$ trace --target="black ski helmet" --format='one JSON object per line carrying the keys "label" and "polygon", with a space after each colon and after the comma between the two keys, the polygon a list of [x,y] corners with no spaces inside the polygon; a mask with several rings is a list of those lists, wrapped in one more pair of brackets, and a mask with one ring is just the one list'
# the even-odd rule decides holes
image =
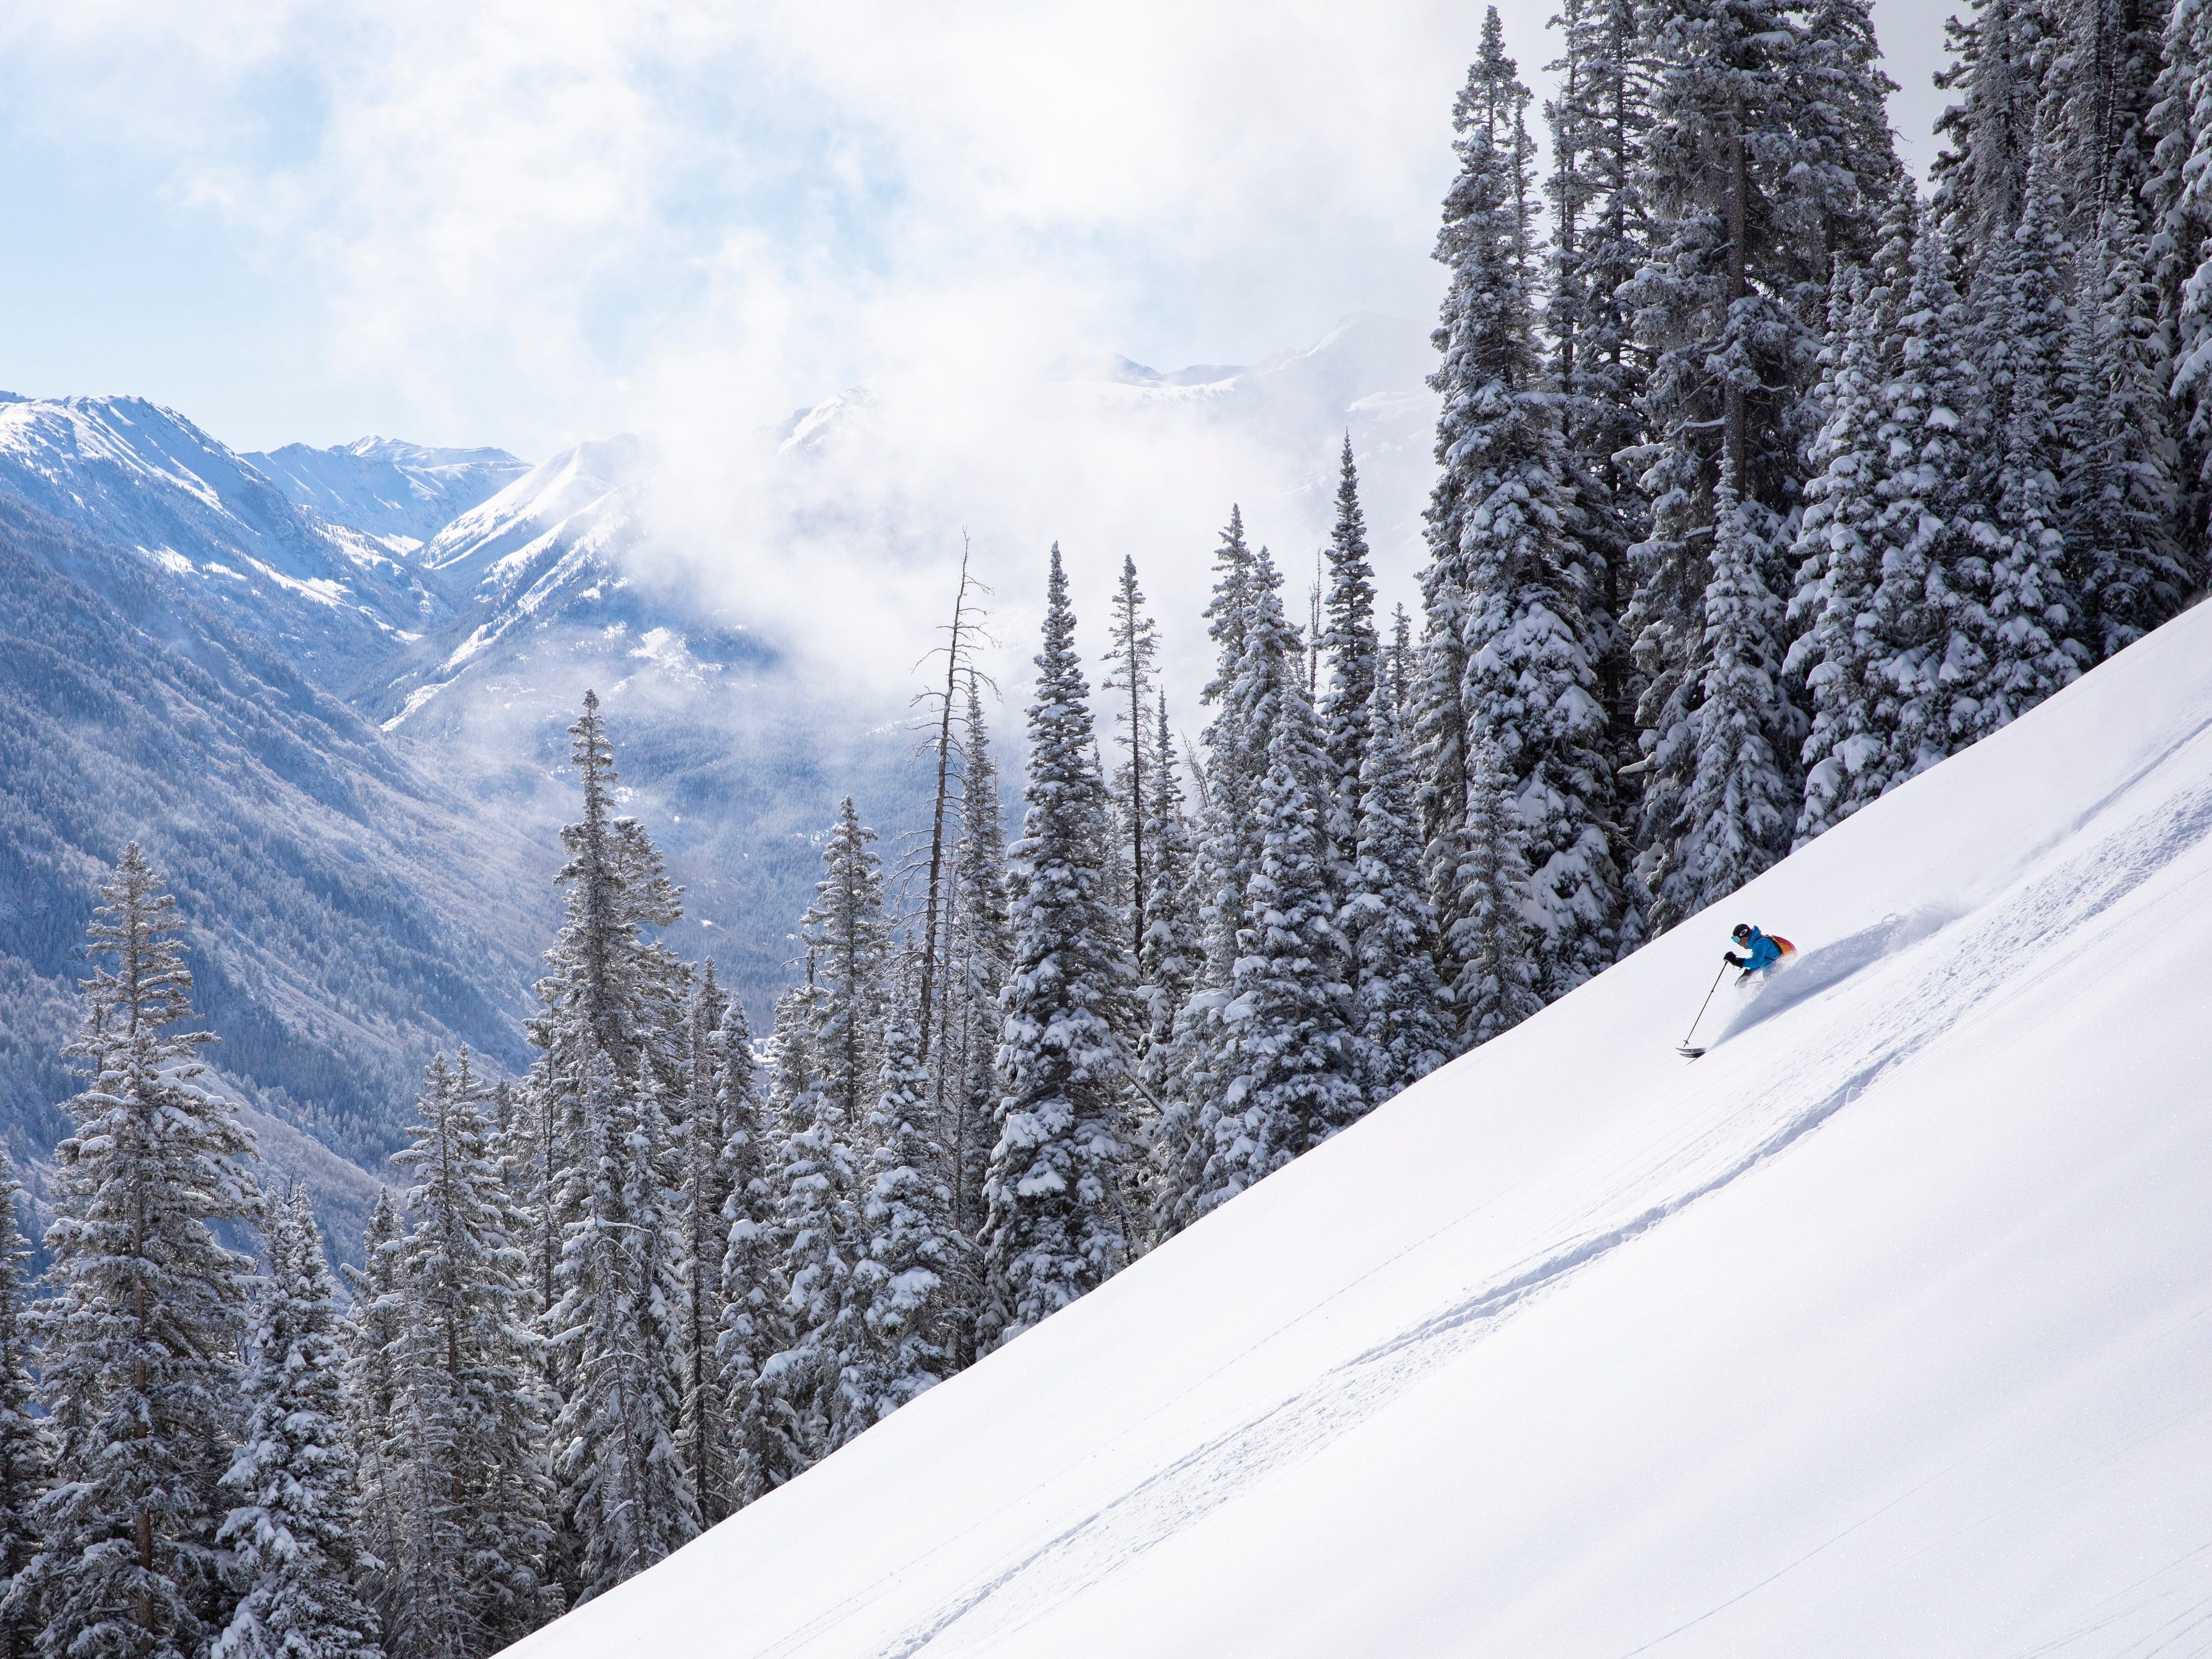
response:
{"label": "black ski helmet", "polygon": [[1732,938],[1740,944],[1747,942],[1754,931],[1751,924],[1739,924],[1732,930]]}

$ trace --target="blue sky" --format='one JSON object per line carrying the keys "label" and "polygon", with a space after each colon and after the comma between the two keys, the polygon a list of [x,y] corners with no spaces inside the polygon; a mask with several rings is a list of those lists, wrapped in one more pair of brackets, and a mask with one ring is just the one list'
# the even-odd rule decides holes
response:
{"label": "blue sky", "polygon": [[[574,437],[696,417],[740,427],[768,421],[899,361],[909,373],[1039,365],[1066,352],[1115,349],[1159,365],[1246,360],[1310,340],[1350,309],[1425,315],[1440,287],[1427,252],[1448,163],[1446,112],[1479,31],[1479,9],[1426,0],[1234,6],[1139,0],[1110,8],[465,0],[100,4],[19,9],[0,26],[0,155],[11,234],[0,241],[1,386],[34,395],[131,391],[176,406],[235,447],[337,442],[370,430],[440,443],[498,442],[534,458]],[[1900,95],[1893,114],[1915,165],[1924,162],[1942,9],[1878,8]],[[1530,80],[1552,54],[1542,0],[1505,8],[1510,41]]]}

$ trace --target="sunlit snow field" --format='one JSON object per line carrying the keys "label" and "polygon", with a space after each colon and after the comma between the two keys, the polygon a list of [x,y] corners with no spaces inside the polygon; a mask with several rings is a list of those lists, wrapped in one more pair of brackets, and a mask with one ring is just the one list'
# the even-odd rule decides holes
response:
{"label": "sunlit snow field", "polygon": [[[1467,1057],[671,1559],[520,1645],[534,1659],[585,1656],[2151,1656],[2212,1651],[2212,653],[2211,606],[2184,617],[2001,734],[1922,778],[1501,1040]],[[1674,1053],[1739,918],[1790,937],[1801,960],[1750,1000],[1724,986],[1701,1030],[1712,1051],[1691,1063]]]}

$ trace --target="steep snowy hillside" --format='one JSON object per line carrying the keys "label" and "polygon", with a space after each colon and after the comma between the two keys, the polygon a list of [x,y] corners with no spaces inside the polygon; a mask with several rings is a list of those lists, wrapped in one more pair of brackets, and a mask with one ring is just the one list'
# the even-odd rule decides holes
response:
{"label": "steep snowy hillside", "polygon": [[426,542],[454,519],[484,501],[529,471],[528,465],[499,448],[441,449],[370,435],[335,448],[314,448],[297,442],[268,453],[248,453],[240,458],[265,475],[295,503],[325,519],[404,548]]}
{"label": "steep snowy hillside", "polygon": [[184,596],[205,605],[282,651],[326,689],[343,695],[451,615],[450,607],[386,546],[364,533],[303,513],[260,471],[174,411],[133,397],[80,397],[48,400],[0,398],[0,491],[131,553]]}
{"label": "steep snowy hillside", "polygon": [[[2187,615],[1991,739],[1887,798],[1709,913],[1422,1085],[671,1559],[519,1646],[532,1659],[800,1656],[2112,1656],[2197,1651],[2212,1620],[2212,1028],[2200,1010],[2212,918],[2212,606]],[[1790,935],[1802,958],[1751,997],[1722,989],[1705,1059],[1674,1054],[1738,917]]]}

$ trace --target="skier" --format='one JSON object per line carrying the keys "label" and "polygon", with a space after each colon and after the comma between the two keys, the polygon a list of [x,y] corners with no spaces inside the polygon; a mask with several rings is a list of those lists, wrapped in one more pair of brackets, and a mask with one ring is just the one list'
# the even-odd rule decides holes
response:
{"label": "skier", "polygon": [[1786,939],[1765,934],[1751,924],[1738,924],[1733,930],[1732,938],[1745,955],[1740,957],[1731,951],[1724,953],[1724,962],[1742,970],[1738,984],[1748,981],[1753,975],[1768,970],[1794,952],[1794,946]]}

